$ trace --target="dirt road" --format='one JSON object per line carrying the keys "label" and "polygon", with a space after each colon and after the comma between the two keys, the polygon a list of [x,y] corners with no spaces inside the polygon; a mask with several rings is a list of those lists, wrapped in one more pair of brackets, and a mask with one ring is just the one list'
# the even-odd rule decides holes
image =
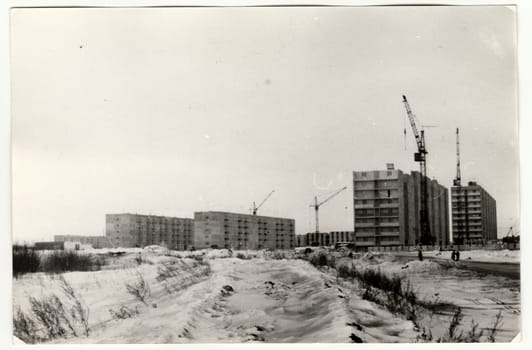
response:
{"label": "dirt road", "polygon": [[[424,259],[433,260],[437,262],[443,262],[447,263],[451,262],[458,268],[467,269],[485,274],[497,275],[513,279],[520,279],[520,264],[511,262],[496,262],[478,261],[463,259],[457,262],[452,262],[451,259],[446,257],[430,256],[425,255]],[[415,258],[416,254],[394,254],[397,258],[402,259],[406,262]]]}
{"label": "dirt road", "polygon": [[514,279],[520,279],[520,264],[513,263],[487,262],[483,262],[463,260],[463,261],[458,262],[467,268],[475,271],[487,274],[491,274],[503,276]]}

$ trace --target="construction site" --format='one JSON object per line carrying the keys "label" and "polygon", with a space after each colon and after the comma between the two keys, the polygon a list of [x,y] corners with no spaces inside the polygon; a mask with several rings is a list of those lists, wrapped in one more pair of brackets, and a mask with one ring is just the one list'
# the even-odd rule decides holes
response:
{"label": "construction site", "polygon": [[[297,235],[295,219],[259,215],[276,190],[270,191],[257,205],[254,201],[248,214],[219,211],[198,211],[188,218],[126,213],[105,215],[105,236],[57,235],[53,242],[38,242],[32,247],[14,247],[14,323],[16,340],[28,343],[96,343],[311,342],[382,342],[509,342],[517,338],[520,330],[520,298],[519,245],[505,246],[497,242],[496,203],[488,192],[474,181],[462,186],[459,132],[456,128],[456,175],[451,188],[451,206],[448,188],[427,174],[428,152],[423,128],[419,129],[407,98],[403,96],[403,102],[417,148],[413,160],[419,164],[419,171],[404,172],[388,162],[383,170],[356,170],[352,172],[353,226],[341,231],[324,232],[320,228],[320,210],[349,187],[344,186],[323,196],[315,195],[309,206],[314,215],[315,231]],[[53,319],[43,318],[40,309],[49,308]],[[33,297],[39,289],[44,296],[40,299]],[[32,259],[38,260],[33,266],[27,262]],[[60,273],[60,278],[53,277],[50,273]]]}
{"label": "construction site", "polygon": [[[459,129],[456,127],[456,175],[451,186],[451,199],[447,187],[427,174],[428,151],[426,146],[424,128],[418,128],[415,116],[405,95],[402,99],[416,146],[413,161],[419,163],[419,171],[413,171],[409,174],[395,167],[393,163],[387,163],[385,170],[365,169],[352,171],[352,203],[345,203],[346,207],[351,206],[354,219],[353,226],[345,227],[343,231],[320,232],[319,209],[346,190],[346,186],[332,192],[319,200],[317,194],[309,206],[313,209],[315,231],[297,234],[295,219],[257,215],[259,211],[276,191],[271,191],[257,204],[253,202],[249,214],[212,211],[194,213],[193,217],[183,218],[127,213],[106,215],[105,226],[105,237],[96,237],[68,235],[56,235],[55,242],[94,243],[93,247],[143,247],[155,244],[178,250],[214,248],[247,249],[291,249],[295,247],[347,245],[358,251],[412,250],[419,245],[432,249],[449,250],[456,246],[461,249],[496,247],[497,239],[497,221],[496,200],[476,182],[470,181],[464,186],[461,178]],[[407,133],[406,127],[403,131],[406,141]],[[39,242],[38,247],[47,242]]]}
{"label": "construction site", "polygon": [[89,344],[324,343],[519,343],[522,330],[521,215],[520,153],[517,54],[517,6],[252,6],[206,6],[17,7],[9,10],[9,103],[6,133],[6,232],[11,232],[12,291],[9,318],[13,344]]}

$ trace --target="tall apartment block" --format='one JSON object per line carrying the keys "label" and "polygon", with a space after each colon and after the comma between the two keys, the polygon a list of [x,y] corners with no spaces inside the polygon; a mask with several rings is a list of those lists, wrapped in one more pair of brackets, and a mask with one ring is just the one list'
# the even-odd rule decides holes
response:
{"label": "tall apartment block", "polygon": [[106,214],[106,234],[112,247],[144,247],[150,245],[165,245],[170,249],[184,250],[193,246],[193,219],[189,218],[183,218],[159,216],[132,214],[127,213],[125,214]]}
{"label": "tall apartment block", "polygon": [[[417,244],[420,237],[420,213],[421,195],[420,186],[421,174],[416,171],[407,174],[400,170],[394,168],[393,164],[387,164],[387,170],[357,171],[353,172],[354,205],[354,225],[355,245],[359,247],[382,246],[407,246]],[[447,245],[449,241],[449,224],[448,189],[434,181],[427,178],[428,210],[430,229],[437,245]]]}
{"label": "tall apartment block", "polygon": [[206,212],[194,212],[194,247],[199,249],[212,247],[221,248],[244,249],[289,249],[295,247],[295,220],[282,218],[214,211]]}
{"label": "tall apartment block", "polygon": [[469,243],[483,243],[490,240],[497,240],[497,234],[496,200],[491,195],[475,182],[469,182],[467,186],[455,186],[451,187],[452,207],[453,241],[458,244]]}

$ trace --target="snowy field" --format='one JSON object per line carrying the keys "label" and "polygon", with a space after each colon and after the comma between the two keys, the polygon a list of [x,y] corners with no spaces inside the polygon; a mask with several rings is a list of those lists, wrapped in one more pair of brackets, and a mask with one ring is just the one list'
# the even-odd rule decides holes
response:
{"label": "snowy field", "polygon": [[[210,250],[191,252],[176,252],[157,247],[150,247],[143,249],[128,249],[126,254],[114,258],[100,271],[63,273],[63,277],[89,311],[88,316],[89,336],[77,331],[77,336],[69,335],[45,341],[49,343],[179,343],[232,342],[328,342],[333,343],[362,342],[416,342],[421,331],[421,326],[429,328],[435,337],[443,334],[448,327],[450,315],[446,310],[422,315],[420,325],[416,326],[402,315],[392,313],[382,306],[363,299],[359,284],[337,277],[334,269],[313,267],[308,261],[294,259],[295,252],[235,252],[231,254],[226,250]],[[473,272],[432,261],[398,261],[392,255],[367,254],[350,257],[340,254],[337,261],[364,269],[375,269],[391,275],[396,274],[408,279],[419,296],[425,299],[449,302],[462,308],[464,316],[462,323],[466,332],[472,319],[479,324],[479,328],[489,328],[500,309],[504,322],[495,341],[510,342],[520,331],[520,291],[519,281],[493,276],[480,276]],[[60,276],[41,273],[32,273],[13,280],[14,307],[31,316],[30,297],[42,298],[53,294],[66,301]],[[140,275],[150,290],[143,302],[128,291],[127,286],[138,282]],[[114,250],[95,250],[91,253],[108,254]]]}
{"label": "snowy field", "polygon": [[[482,274],[465,269],[461,263],[456,263],[451,260],[427,260],[419,261],[416,257],[411,260],[397,257],[388,253],[375,254],[367,253],[362,258],[353,260],[353,264],[361,268],[369,268],[381,271],[391,276],[396,275],[403,276],[410,281],[417,295],[424,300],[435,301],[452,304],[462,309],[464,317],[461,323],[466,327],[473,321],[479,324],[480,330],[489,328],[498,312],[503,316],[503,324],[498,333],[497,341],[511,341],[520,330],[521,315],[520,294],[520,281],[500,276]],[[426,315],[421,323],[432,330],[433,335],[440,336],[447,330],[449,314],[443,310],[439,313]]]}

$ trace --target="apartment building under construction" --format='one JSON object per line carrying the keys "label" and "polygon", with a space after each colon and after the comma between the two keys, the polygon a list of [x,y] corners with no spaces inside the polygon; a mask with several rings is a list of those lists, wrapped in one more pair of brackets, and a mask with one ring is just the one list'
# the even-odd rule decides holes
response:
{"label": "apartment building under construction", "polygon": [[[384,246],[406,246],[418,244],[420,237],[421,174],[415,170],[408,174],[394,168],[393,164],[388,164],[387,170],[357,171],[353,172],[354,207],[354,227],[355,243],[357,247]],[[448,189],[441,185],[435,180],[427,179],[427,205],[430,229],[435,245],[449,245],[449,224]]]}
{"label": "apartment building under construction", "polygon": [[496,201],[486,190],[475,182],[470,182],[465,186],[455,186],[451,187],[452,206],[453,242],[458,244],[471,243],[478,244],[497,239],[497,228]]}

